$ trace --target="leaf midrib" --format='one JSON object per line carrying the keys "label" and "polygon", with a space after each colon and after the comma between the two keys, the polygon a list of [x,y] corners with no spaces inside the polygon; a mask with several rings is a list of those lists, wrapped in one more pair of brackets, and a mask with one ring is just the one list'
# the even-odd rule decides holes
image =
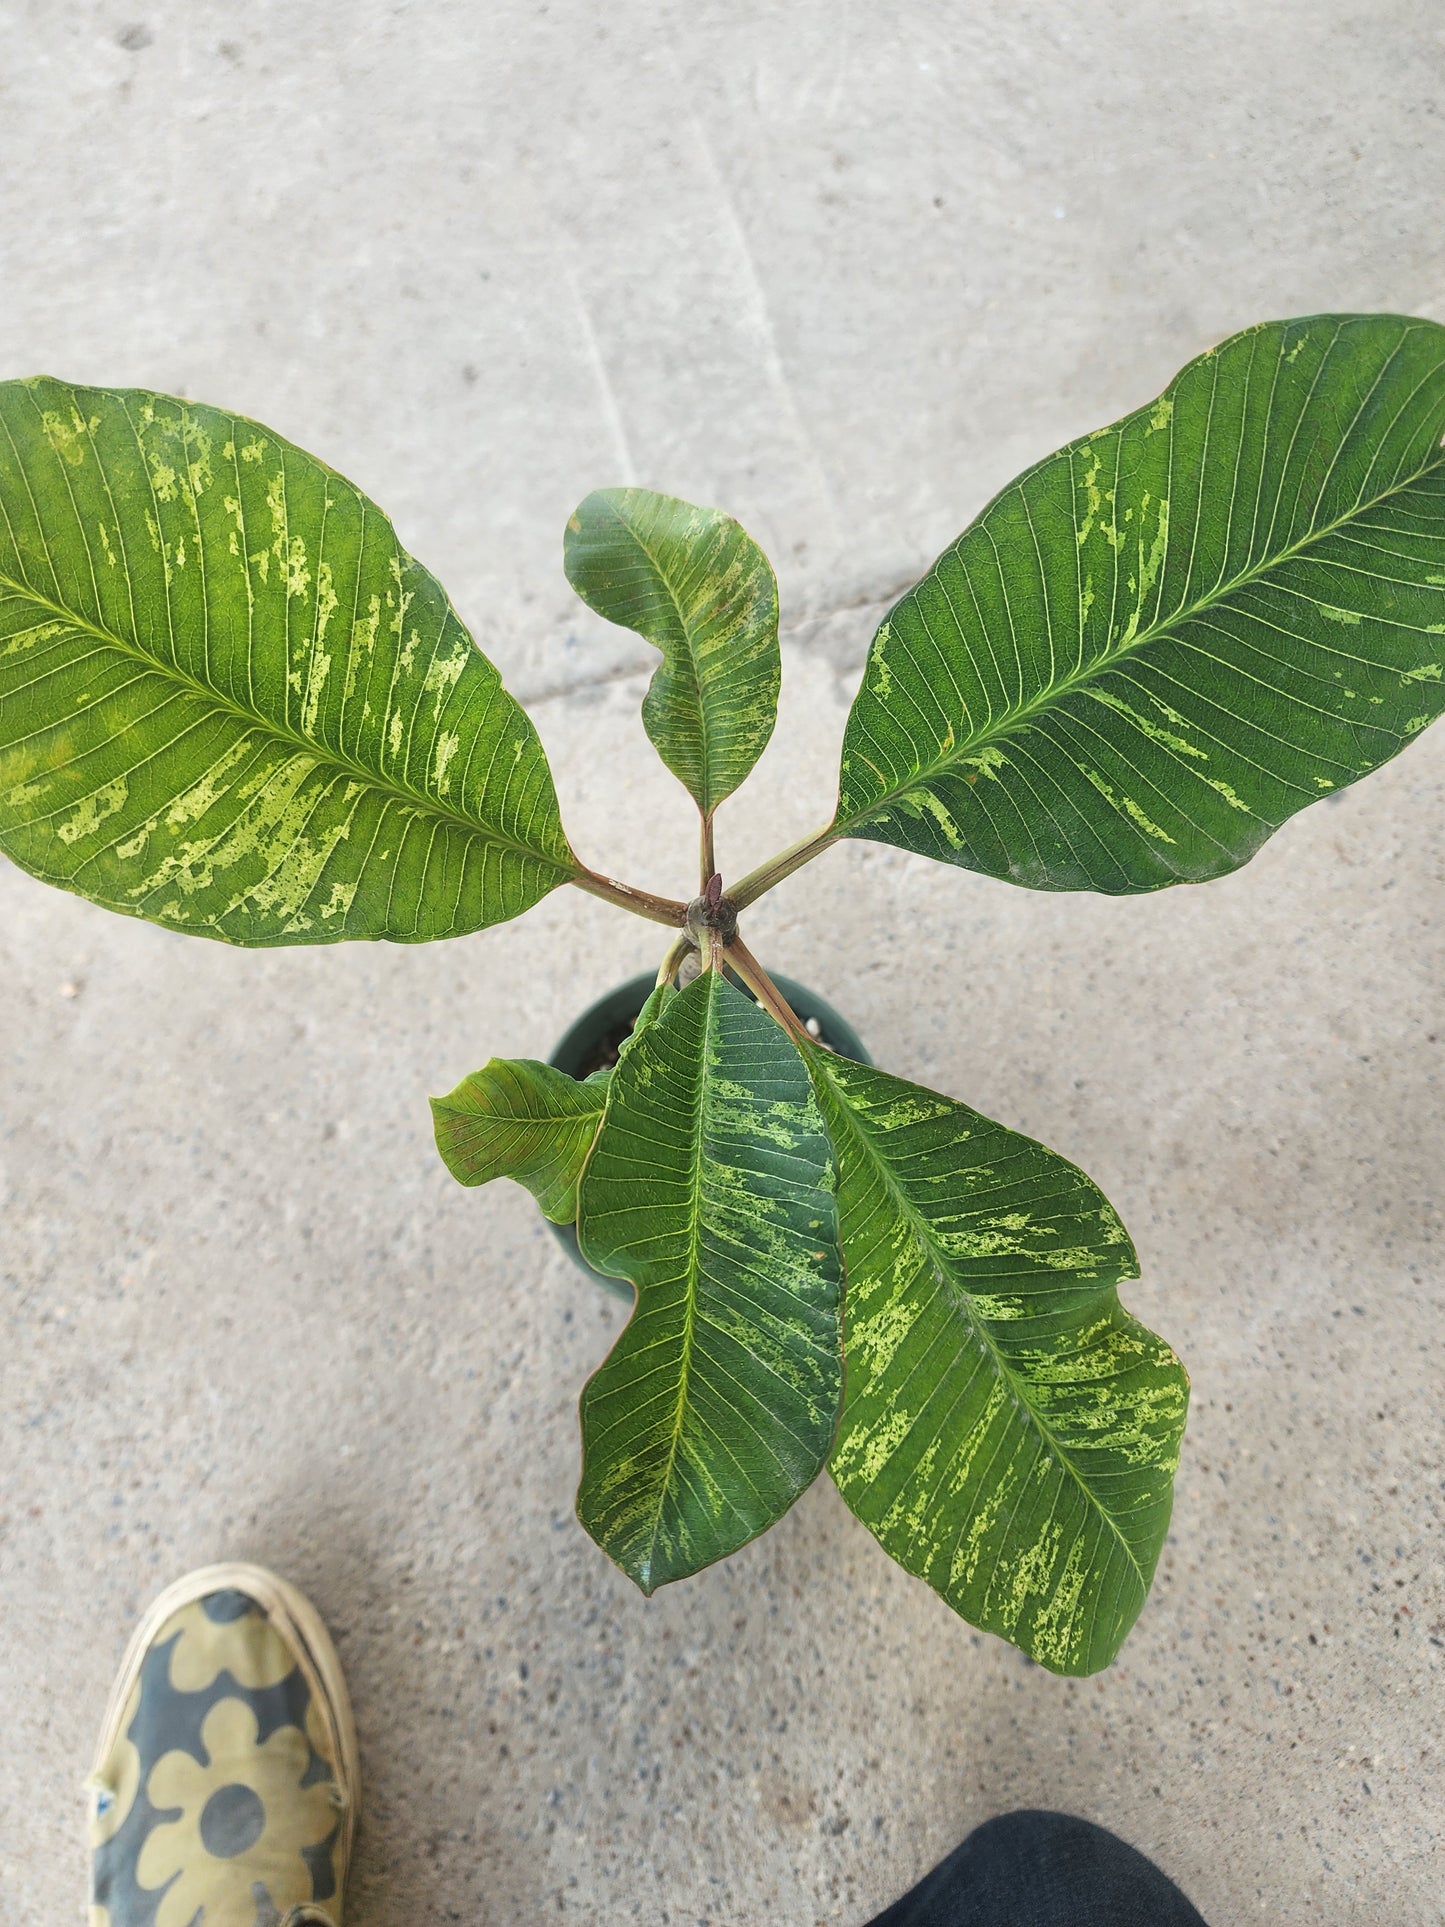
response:
{"label": "leaf midrib", "polygon": [[[832,831],[845,836],[921,786],[997,741],[1006,739],[1041,713],[1066,700],[1078,688],[1109,673],[1122,662],[1204,611],[1225,602],[1234,594],[1292,560],[1318,542],[1445,466],[1445,455],[1436,444],[1435,458],[1392,486],[1278,552],[1155,623],[1106,656],[1102,655],[1040,691],[1037,695],[911,773],[907,779],[847,818],[835,817]],[[982,515],[966,534],[983,525]],[[914,595],[925,576],[907,595]]]}
{"label": "leaf midrib", "polygon": [[362,782],[368,788],[420,813],[431,815],[516,854],[557,869],[563,877],[575,874],[555,859],[423,794],[403,787],[327,746],[319,745],[270,718],[239,703],[177,666],[150,654],[139,641],[130,642],[36,591],[33,587],[0,570],[0,589],[7,589],[155,673],[169,678],[221,712],[296,749],[319,765],[327,765]]}
{"label": "leaf midrib", "polygon": [[[1141,1584],[1147,1588],[1147,1575],[1116,1521],[1097,1498],[1069,1452],[1026,1397],[1017,1373],[999,1351],[971,1305],[967,1291],[953,1282],[950,1257],[937,1242],[931,1227],[900,1187],[885,1159],[875,1150],[870,1132],[854,1107],[829,1074],[829,1082],[871,1162],[927,1256],[934,1258],[937,1276],[946,1283],[959,1312],[999,1376],[1059,1462],[1114,1536]],[[1101,1288],[1101,1292],[1117,1293],[1117,1284]]]}
{"label": "leaf midrib", "polygon": [[[624,515],[621,519],[624,528],[652,568],[674,610],[682,636],[684,655],[696,700],[701,742],[701,777],[704,796],[695,799],[705,816],[711,816],[718,804],[713,797],[713,775],[709,737],[707,706],[704,699],[702,679],[693,646],[690,626],[670,577],[631,522]],[[656,674],[666,667],[667,651],[656,643],[665,660]]]}
{"label": "leaf midrib", "polygon": [[660,1480],[645,1568],[647,1581],[651,1585],[665,1498],[672,1485],[674,1469],[680,1446],[691,1376],[695,1329],[701,1219],[702,1124],[710,1059],[720,978],[711,971],[705,1021],[699,1056],[700,1073],[691,1140],[692,1188],[688,1246],[686,1258],[689,1286],[686,1293],[677,1402],[665,1468]]}
{"label": "leaf midrib", "polygon": [[518,1126],[568,1127],[601,1117],[605,1106],[601,1104],[584,1109],[549,1112],[539,1110],[527,1112],[504,1111],[499,1107],[472,1108],[462,1104],[452,1104],[443,1098],[431,1101],[440,1114],[483,1123],[495,1121],[502,1124]]}

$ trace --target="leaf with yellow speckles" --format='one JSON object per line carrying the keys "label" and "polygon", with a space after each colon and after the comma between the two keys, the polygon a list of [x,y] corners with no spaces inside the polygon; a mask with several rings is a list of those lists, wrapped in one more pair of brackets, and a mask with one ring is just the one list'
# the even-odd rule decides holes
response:
{"label": "leaf with yellow speckles", "polygon": [[597,1270],[632,1281],[638,1295],[630,1321],[582,1396],[583,1470],[578,1515],[599,1546],[647,1593],[727,1555],[769,1527],[823,1468],[832,1442],[842,1390],[840,1279],[832,1156],[803,1062],[781,1028],[718,974],[708,971],[678,995],[624,1053],[613,1073],[604,1121],[580,1182],[578,1230],[582,1253]]}
{"label": "leaf with yellow speckles", "polygon": [[564,566],[574,589],[598,613],[641,634],[663,653],[643,703],[643,724],[658,753],[707,815],[746,778],[768,741],[774,726],[781,674],[776,580],[767,558],[736,521],[722,513],[644,490],[624,487],[589,494],[569,521],[564,540]]}
{"label": "leaf with yellow speckles", "polygon": [[1217,877],[1242,865],[1293,812],[1379,768],[1445,707],[1438,640],[1445,622],[1445,327],[1393,316],[1324,316],[1252,327],[1186,366],[1157,401],[1048,457],[1005,488],[891,612],[877,635],[846,732],[835,833],[877,840],[1035,888],[1130,893]]}
{"label": "leaf with yellow speckles", "polygon": [[576,872],[544,754],[532,725],[468,636],[438,582],[400,547],[389,520],[350,483],[270,430],[217,409],[151,393],[81,388],[44,379],[0,384],[0,849],[28,871],[123,913],[239,944],[323,943],[351,937],[416,941],[461,934],[516,916]]}
{"label": "leaf with yellow speckles", "polygon": [[969,1622],[1008,1639],[1054,1672],[1085,1675],[1109,1664],[1143,1605],[1167,1528],[1188,1396],[1187,1376],[1172,1350],[1120,1307],[1116,1285],[1138,1275],[1134,1250],[1113,1208],[1084,1174],[1053,1152],[950,1099],[812,1047],[806,1059],[838,1162],[840,1228],[846,1275],[846,1394],[830,1471],[846,1502],[896,1561],[929,1583]]}

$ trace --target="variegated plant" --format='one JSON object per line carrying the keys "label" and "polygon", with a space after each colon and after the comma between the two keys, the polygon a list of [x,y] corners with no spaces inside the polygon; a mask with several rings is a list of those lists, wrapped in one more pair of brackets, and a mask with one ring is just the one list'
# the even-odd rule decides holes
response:
{"label": "variegated plant", "polygon": [[948,1098],[831,1054],[809,1037],[737,932],[738,913],[835,840],[868,837],[1033,888],[1140,892],[1229,873],[1298,809],[1383,764],[1445,707],[1445,327],[1394,317],[1344,316],[1265,324],[1186,366],[1156,402],[1042,461],[1006,488],[893,609],[877,633],[846,733],[837,810],[825,828],[722,891],[713,820],[771,736],[780,676],[775,577],[761,552],[728,516],[630,488],[590,495],[568,525],[564,563],[579,594],[661,651],[642,721],[702,818],[698,896],[664,899],[592,871],[571,850],[538,737],[431,578],[360,491],[273,432],[222,411],[154,395],[37,380],[0,385],[0,849],[37,876],[173,929],[250,945],[459,936],[515,916],[566,882],[673,929],[653,994],[615,1068],[577,1082],[540,1063],[494,1060],[435,1106],[438,1144],[459,1179],[518,1178],[600,1269],[635,1287],[633,1317],[583,1394],[582,1524],[646,1592],[730,1553],[772,1524],[827,1464],[844,1498],[890,1554],[964,1615],[1062,1673],[1087,1673],[1109,1662],[1143,1603],[1166,1530],[1188,1393],[1181,1363],[1118,1302],[1136,1255],[1108,1201],[1072,1164]]}

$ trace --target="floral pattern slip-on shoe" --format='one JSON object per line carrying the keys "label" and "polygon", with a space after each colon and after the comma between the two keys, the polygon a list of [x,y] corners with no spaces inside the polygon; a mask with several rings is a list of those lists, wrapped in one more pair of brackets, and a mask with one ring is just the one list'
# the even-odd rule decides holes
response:
{"label": "floral pattern slip-on shoe", "polygon": [[195,1571],[159,1595],[135,1631],[112,1692],[90,1781],[91,1927],[342,1927],[343,1888],[359,1806],[359,1763],[352,1715],[337,1653],[315,1608],[293,1587],[260,1567],[229,1563]]}

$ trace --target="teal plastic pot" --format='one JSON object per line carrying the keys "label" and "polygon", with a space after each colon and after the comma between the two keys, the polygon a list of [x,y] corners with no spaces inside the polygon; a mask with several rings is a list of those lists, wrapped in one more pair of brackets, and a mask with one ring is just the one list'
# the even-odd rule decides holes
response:
{"label": "teal plastic pot", "polygon": [[[625,982],[597,1001],[570,1026],[550,1055],[549,1064],[579,1080],[615,1057],[617,1047],[627,1038],[656,981],[655,973],[643,973]],[[780,974],[773,979],[789,1005],[804,1023],[815,1022],[820,1040],[841,1055],[868,1065],[873,1061],[857,1032],[833,1007],[809,988]],[[581,1257],[575,1226],[543,1220],[580,1269],[608,1291],[630,1303],[634,1292],[627,1282],[598,1272]]]}

